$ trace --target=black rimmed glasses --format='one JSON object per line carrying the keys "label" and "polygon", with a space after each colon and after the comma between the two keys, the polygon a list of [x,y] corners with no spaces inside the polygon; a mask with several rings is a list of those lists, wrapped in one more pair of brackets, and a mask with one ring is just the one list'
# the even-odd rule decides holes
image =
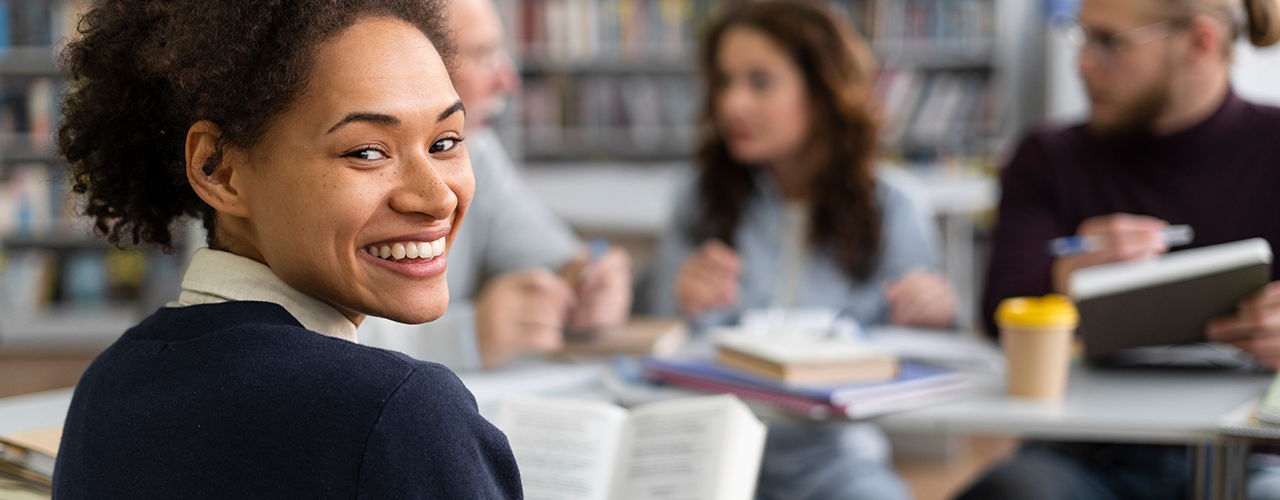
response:
{"label": "black rimmed glasses", "polygon": [[1165,20],[1117,33],[1098,30],[1092,30],[1078,22],[1073,22],[1066,30],[1067,40],[1082,51],[1093,51],[1099,62],[1105,65],[1111,63],[1117,54],[1131,48],[1168,37],[1187,27],[1189,23],[1187,19],[1176,18]]}

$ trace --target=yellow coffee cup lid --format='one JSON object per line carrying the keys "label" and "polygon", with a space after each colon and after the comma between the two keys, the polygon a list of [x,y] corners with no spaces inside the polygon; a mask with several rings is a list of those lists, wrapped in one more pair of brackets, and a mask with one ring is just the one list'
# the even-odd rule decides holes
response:
{"label": "yellow coffee cup lid", "polygon": [[1072,301],[1063,295],[1055,294],[1049,294],[1042,297],[1018,297],[1006,299],[999,304],[995,315],[997,324],[1001,327],[1017,328],[1038,330],[1045,329],[1076,328],[1079,321],[1079,315]]}

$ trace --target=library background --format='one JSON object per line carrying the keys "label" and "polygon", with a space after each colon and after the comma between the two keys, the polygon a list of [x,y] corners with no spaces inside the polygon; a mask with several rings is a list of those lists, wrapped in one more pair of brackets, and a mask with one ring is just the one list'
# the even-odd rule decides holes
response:
{"label": "library background", "polygon": [[[701,28],[729,0],[498,0],[512,54],[524,81],[520,92],[496,126],[528,182],[554,210],[586,235],[605,234],[632,250],[637,271],[642,273],[656,235],[668,217],[674,180],[689,169],[701,86],[694,61]],[[983,239],[997,195],[995,176],[998,164],[1020,132],[1038,121],[1077,118],[1085,107],[1071,68],[1075,57],[1054,26],[1077,8],[1074,0],[833,0],[829,3],[871,42],[884,68],[876,89],[888,118],[882,146],[885,166],[917,180],[936,208],[944,240],[946,272],[962,292],[962,324],[974,324]],[[187,255],[204,240],[199,228],[191,228],[173,255],[139,248],[117,248],[94,236],[87,222],[76,215],[64,176],[66,165],[53,155],[51,133],[57,126],[57,100],[66,86],[54,58],[86,0],[0,0],[0,288],[0,356],[28,352],[97,352],[132,324],[176,295]],[[1260,82],[1280,80],[1273,65],[1251,64],[1253,58],[1270,57],[1242,47],[1236,85],[1243,95],[1266,102],[1277,101]]]}

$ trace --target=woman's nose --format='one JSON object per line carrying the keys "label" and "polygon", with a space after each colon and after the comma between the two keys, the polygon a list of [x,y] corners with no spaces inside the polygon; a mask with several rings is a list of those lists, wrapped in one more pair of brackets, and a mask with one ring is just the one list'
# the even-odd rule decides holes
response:
{"label": "woman's nose", "polygon": [[393,192],[390,199],[390,205],[393,210],[402,213],[427,215],[434,219],[446,219],[452,216],[458,206],[459,198],[453,186],[459,182],[451,183],[449,177],[456,176],[465,176],[469,179],[471,175],[469,159],[466,163],[465,173],[451,172],[450,169],[456,170],[460,167],[443,165],[439,162],[432,161],[429,157],[423,157],[405,164],[399,180],[400,185]]}

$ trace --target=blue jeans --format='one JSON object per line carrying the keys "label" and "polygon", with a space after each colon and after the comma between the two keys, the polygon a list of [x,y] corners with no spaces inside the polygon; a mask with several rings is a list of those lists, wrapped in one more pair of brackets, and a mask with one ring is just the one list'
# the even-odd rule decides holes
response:
{"label": "blue jeans", "polygon": [[957,500],[999,500],[1010,499],[1063,500],[1175,500],[1188,498],[1191,467],[1188,449],[1182,446],[1134,445],[1088,443],[1027,443],[1010,459],[996,466],[959,496]]}
{"label": "blue jeans", "polygon": [[888,440],[880,428],[870,423],[839,422],[819,424],[797,422],[775,421],[770,424],[761,469],[757,500],[907,500],[912,497],[905,484],[892,469]]}

